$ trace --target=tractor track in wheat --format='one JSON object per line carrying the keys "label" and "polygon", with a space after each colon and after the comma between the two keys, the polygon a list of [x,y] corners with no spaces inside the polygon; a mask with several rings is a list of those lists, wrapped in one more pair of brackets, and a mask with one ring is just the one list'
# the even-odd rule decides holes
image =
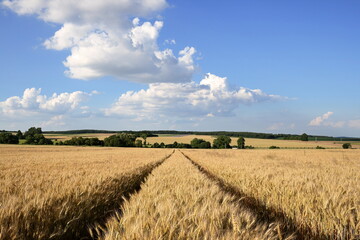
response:
{"label": "tractor track in wheat", "polygon": [[198,163],[182,152],[180,151],[199,171],[212,181],[218,186],[225,192],[233,196],[238,203],[241,208],[244,208],[252,212],[256,215],[259,222],[260,223],[270,224],[275,222],[278,224],[280,235],[293,234],[295,237],[295,239],[304,240],[309,240],[314,239],[321,240],[332,239],[331,237],[323,234],[312,234],[312,230],[304,226],[299,226],[296,224],[282,212],[268,207],[264,205],[257,199],[253,197],[247,195],[240,189],[228,183],[221,178],[202,166]]}

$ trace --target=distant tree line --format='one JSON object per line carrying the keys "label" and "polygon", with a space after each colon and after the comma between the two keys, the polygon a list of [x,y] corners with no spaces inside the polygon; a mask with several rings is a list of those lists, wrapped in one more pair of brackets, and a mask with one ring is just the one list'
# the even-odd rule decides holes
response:
{"label": "distant tree line", "polygon": [[[163,130],[159,130],[157,131],[151,131],[155,134],[171,134],[178,135],[176,134],[185,135],[205,135],[216,136],[220,136],[239,137],[250,138],[271,139],[282,139],[287,136],[292,136],[289,134],[279,134],[265,133],[245,132],[222,131],[183,131]],[[298,136],[300,135],[296,135],[294,136]]]}
{"label": "distant tree line", "polygon": [[156,142],[150,146],[153,148],[175,148],[188,149],[192,148],[191,145],[192,144],[182,143],[177,143],[176,141],[172,144],[164,144],[162,141],[160,144]]}
{"label": "distant tree line", "polygon": [[[199,138],[194,138],[190,144],[175,142],[171,144],[158,143],[150,144],[146,142],[147,138],[157,136],[154,132],[148,131],[126,131],[121,133],[117,133],[108,137],[103,140],[96,138],[73,137],[69,140],[61,141],[54,141],[56,145],[92,146],[126,147],[142,147],[165,148],[182,148],[205,149],[213,148],[217,149],[236,148],[241,149],[254,147],[245,145],[245,137],[250,135],[265,138],[265,135],[258,133],[245,133],[245,136],[238,136],[237,145],[235,146],[231,146],[231,140],[230,136],[237,136],[240,132],[225,132],[221,131],[217,132],[197,132],[175,131],[156,131],[156,133],[167,134],[181,133],[185,134],[188,133],[195,134],[195,133],[204,135],[209,134],[218,136],[211,143]],[[24,134],[19,130],[15,134],[0,129],[0,144],[18,144],[22,139],[24,144],[43,145],[53,145],[54,143],[52,140],[45,137],[41,128],[31,127]],[[308,141],[313,137],[304,133],[301,135],[284,135],[278,134],[273,136],[281,136],[285,139]],[[69,131],[61,131],[64,133],[94,133],[105,132],[102,130],[73,130]],[[342,148],[351,148],[351,144],[345,143]],[[342,140],[349,139],[353,142],[357,138],[342,138]],[[229,135],[215,135],[221,133],[226,133]],[[274,145],[269,148],[279,148]],[[266,138],[272,138],[270,135]],[[61,133],[59,132],[51,132],[54,133]],[[141,138],[145,141],[143,142],[140,138]]]}
{"label": "distant tree line", "polygon": [[282,139],[286,140],[294,140],[307,141],[309,140],[309,136],[305,133],[301,134],[303,135],[293,135],[287,136]]}
{"label": "distant tree line", "polygon": [[231,146],[231,139],[229,136],[221,135],[214,139],[212,144],[208,141],[203,140],[205,139],[194,138],[191,142],[190,144],[180,143],[175,142],[172,144],[157,143],[157,142],[152,145],[151,147],[156,148],[177,148],[208,149],[212,148],[215,149],[226,149],[233,148],[244,149],[246,148],[251,149],[255,147],[245,145],[245,138],[241,136],[238,138],[236,146]]}
{"label": "distant tree line", "polygon": [[117,131],[99,130],[86,129],[82,130],[77,130],[59,131],[47,131],[43,133],[50,134],[62,134],[66,135],[67,134],[71,135],[78,134],[89,134],[87,133],[93,134],[97,134],[95,133],[101,134],[99,133],[109,134],[113,133],[114,134],[119,134],[124,133],[133,134],[138,137],[142,137],[140,136],[145,135],[148,137],[155,137],[159,136],[150,131],[145,130],[141,131]]}
{"label": "distant tree line", "polygon": [[56,140],[55,145],[65,145],[82,146],[104,146],[104,141],[100,140],[97,138],[88,138],[78,137],[74,137],[69,140],[61,141],[57,141]]}
{"label": "distant tree line", "polygon": [[71,135],[78,134],[95,133],[103,133],[107,134],[114,133],[119,133],[116,131],[101,130],[87,129],[83,129],[81,130],[76,130],[58,131],[44,131],[44,133],[49,134],[67,134]]}
{"label": "distant tree line", "polygon": [[[141,147],[164,148],[182,148],[205,149],[213,148],[218,149],[230,148],[231,139],[229,136],[221,135],[215,138],[212,145],[210,142],[199,138],[194,138],[189,144],[185,143],[179,143],[175,141],[173,144],[155,143],[151,145],[147,144],[146,141],[147,137],[154,135],[151,132],[143,131],[135,134],[125,132],[112,135],[102,140],[96,138],[72,137],[71,139],[63,141],[56,141],[55,145],[89,146],[125,147]],[[53,141],[44,137],[43,133],[41,128],[30,127],[24,134],[19,130],[15,135],[5,131],[0,131],[0,143],[7,144],[18,144],[20,139],[25,139],[24,144],[43,145],[54,145]],[[237,144],[237,148],[241,149],[246,148],[244,137],[239,137]],[[144,142],[139,139],[137,138],[142,138]]]}

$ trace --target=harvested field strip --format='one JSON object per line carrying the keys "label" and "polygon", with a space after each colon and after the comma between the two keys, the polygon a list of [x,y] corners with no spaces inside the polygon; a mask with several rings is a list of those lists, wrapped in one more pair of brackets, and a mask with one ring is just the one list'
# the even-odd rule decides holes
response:
{"label": "harvested field strip", "polygon": [[243,207],[257,214],[259,221],[270,222],[277,222],[282,223],[278,226],[281,226],[280,231],[284,233],[296,233],[296,239],[328,239],[328,237],[319,235],[313,236],[310,229],[303,229],[303,226],[296,226],[291,220],[287,218],[285,213],[278,211],[274,209],[268,208],[264,205],[257,199],[246,195],[238,188],[227,183],[222,178],[217,176],[193,160],[188,156],[186,154],[182,153],[186,158],[204,174],[211,180],[215,182],[223,191],[231,195],[240,202]]}
{"label": "harvested field strip", "polygon": [[298,151],[288,151],[260,150],[256,151],[246,150],[239,151],[227,150],[211,150],[205,151],[183,150],[184,154],[190,157],[202,170],[217,180],[219,184],[230,192],[238,192],[239,197],[244,196],[246,205],[260,213],[264,212],[265,217],[272,216],[285,223],[289,229],[295,228],[301,237],[305,239],[358,240],[360,235],[360,221],[359,217],[360,209],[360,188],[359,184],[360,178],[360,156],[358,150],[347,151],[343,150],[327,150],[320,153],[314,150]]}
{"label": "harvested field strip", "polygon": [[124,203],[121,209],[122,213],[109,219],[105,226],[106,233],[100,238],[104,240],[123,239],[260,239],[294,239],[294,237],[282,233],[277,223],[268,223],[260,222],[256,215],[242,208],[237,199],[223,191],[196,168],[177,150],[164,164],[154,170],[151,175],[142,186],[141,190]]}
{"label": "harvested field strip", "polygon": [[[69,178],[62,178],[64,187],[57,185],[52,186],[47,184],[46,187],[52,192],[39,192],[40,185],[36,185],[37,176],[41,177],[38,172],[34,177],[34,185],[30,188],[33,192],[22,194],[22,188],[29,189],[28,182],[21,182],[24,186],[19,185],[12,190],[7,180],[10,178],[10,174],[3,176],[0,180],[4,180],[4,186],[7,188],[0,190],[8,195],[0,195],[2,201],[0,205],[0,239],[8,240],[15,239],[89,239],[90,235],[88,229],[92,226],[103,223],[114,211],[119,209],[125,198],[139,190],[141,185],[152,170],[164,162],[167,157],[159,157],[171,152],[152,152],[158,159],[145,162],[139,160],[140,167],[134,161],[133,165],[138,167],[129,168],[121,167],[121,163],[128,164],[130,161],[120,160],[110,161],[114,171],[98,168],[101,182],[95,181],[91,182],[86,176],[76,175]],[[52,163],[48,164],[47,168],[43,168],[49,171],[50,177],[58,177],[50,174],[50,169],[63,170]],[[91,157],[83,162],[79,160],[78,164],[88,162],[88,168],[93,169]],[[135,157],[140,154],[131,154],[131,150],[123,149],[122,153],[130,152],[129,156]],[[81,184],[82,179],[87,186],[71,186],[71,184]],[[107,161],[102,161],[102,166],[108,164]],[[153,156],[148,156],[142,156],[153,160]],[[18,174],[25,177],[25,172]],[[77,168],[73,170],[75,175]],[[95,180],[95,176],[90,175]],[[122,168],[127,171],[121,171]]]}

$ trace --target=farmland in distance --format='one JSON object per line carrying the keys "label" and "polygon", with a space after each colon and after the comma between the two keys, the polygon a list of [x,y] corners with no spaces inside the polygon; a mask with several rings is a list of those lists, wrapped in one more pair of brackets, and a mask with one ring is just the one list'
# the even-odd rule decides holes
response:
{"label": "farmland in distance", "polygon": [[[336,141],[310,141],[306,142],[297,140],[287,140],[267,139],[249,138],[245,138],[246,142],[246,145],[250,146],[250,145],[256,148],[268,148],[271,146],[277,146],[281,148],[315,148],[318,146],[326,148],[342,148],[342,144],[346,142]],[[203,139],[212,143],[216,137],[207,135],[177,135],[161,134],[157,137],[148,137],[146,141],[150,144],[158,143],[171,144],[175,142],[182,143],[190,143],[192,139],[197,138]],[[112,133],[87,133],[85,134],[43,134],[48,138],[55,140],[62,141],[71,139],[73,137],[81,137],[88,138],[95,137],[101,140],[114,134]],[[353,148],[360,148],[360,142],[351,142]],[[237,138],[232,137],[232,145],[236,145]],[[137,139],[143,140],[141,137]]]}

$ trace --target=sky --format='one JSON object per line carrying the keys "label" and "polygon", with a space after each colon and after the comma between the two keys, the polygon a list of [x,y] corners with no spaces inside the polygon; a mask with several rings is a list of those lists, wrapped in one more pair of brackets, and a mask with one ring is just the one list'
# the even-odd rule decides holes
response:
{"label": "sky", "polygon": [[0,129],[15,130],[25,130],[32,126],[41,127],[45,130],[94,129],[113,130],[158,130],[163,129],[205,131],[241,131],[322,135],[360,137],[360,2],[356,0],[337,1],[333,0],[301,1],[230,0],[226,1],[154,0],[0,0],[0,82]]}

